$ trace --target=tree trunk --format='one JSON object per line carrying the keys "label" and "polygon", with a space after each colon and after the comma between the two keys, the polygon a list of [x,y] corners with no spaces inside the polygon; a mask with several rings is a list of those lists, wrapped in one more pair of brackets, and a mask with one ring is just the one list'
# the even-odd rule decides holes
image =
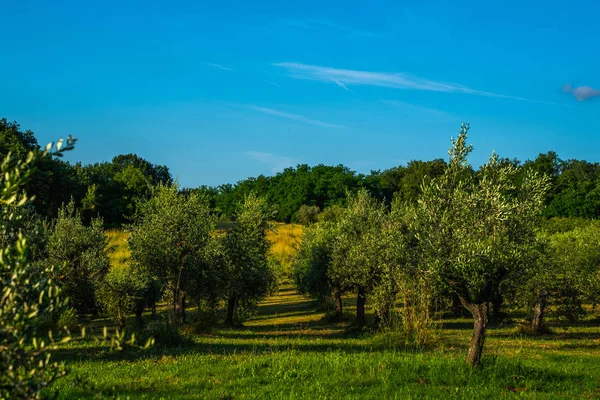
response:
{"label": "tree trunk", "polygon": [[484,346],[486,327],[487,322],[486,320],[489,307],[487,302],[485,302],[480,304],[470,303],[461,298],[461,300],[465,306],[472,314],[474,318],[474,330],[465,362],[473,367],[477,367],[479,365]]}
{"label": "tree trunk", "polygon": [[364,325],[365,321],[365,308],[366,298],[364,288],[360,287],[359,287],[357,296],[356,307],[356,313],[357,323],[360,325]]}
{"label": "tree trunk", "polygon": [[452,294],[452,302],[451,311],[453,315],[453,316],[458,317],[461,315],[462,307],[461,301],[457,294]]}
{"label": "tree trunk", "polygon": [[335,311],[337,316],[340,317],[343,315],[343,304],[341,294],[341,290],[340,292],[339,288],[335,287],[333,290],[333,295],[334,305]]}
{"label": "tree trunk", "polygon": [[493,321],[497,321],[501,319],[501,307],[503,303],[504,298],[500,295],[496,295],[492,300],[492,319]]}
{"label": "tree trunk", "polygon": [[123,311],[119,310],[118,313],[119,328],[122,329],[124,329],[126,325],[126,321],[125,314]]}
{"label": "tree trunk", "polygon": [[143,325],[143,323],[142,312],[136,311],[136,323],[138,327],[142,327]]}
{"label": "tree trunk", "polygon": [[544,328],[543,324],[543,320],[545,309],[547,302],[547,292],[543,290],[539,290],[537,297],[537,301],[534,307],[532,322],[532,332],[537,335],[542,333]]}
{"label": "tree trunk", "polygon": [[180,326],[185,325],[185,292],[178,288],[174,292],[174,311],[176,323]]}
{"label": "tree trunk", "polygon": [[227,313],[225,323],[229,325],[233,325],[234,321],[235,307],[236,309],[237,300],[237,296],[233,294],[229,296],[228,302]]}

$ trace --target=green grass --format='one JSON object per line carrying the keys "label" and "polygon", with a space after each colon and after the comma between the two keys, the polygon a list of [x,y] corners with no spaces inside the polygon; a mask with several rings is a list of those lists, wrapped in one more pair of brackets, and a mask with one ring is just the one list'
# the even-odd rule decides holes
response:
{"label": "green grass", "polygon": [[[446,319],[434,347],[419,351],[405,347],[403,338],[398,334],[365,332],[349,329],[349,321],[329,322],[311,301],[299,295],[288,285],[283,285],[279,293],[261,304],[257,316],[238,329],[219,327],[206,334],[188,334],[186,343],[178,347],[165,347],[158,345],[147,351],[130,350],[123,353],[112,353],[94,339],[71,343],[60,351],[59,357],[66,361],[72,375],[59,381],[52,388],[59,391],[59,398],[93,398],[98,393],[126,398],[246,399],[255,398],[281,399],[450,398],[495,399],[517,397],[540,399],[567,398],[600,399],[600,320],[596,317],[578,326],[554,327],[554,333],[539,337],[527,337],[516,334],[515,327],[489,329],[483,365],[474,371],[463,362],[471,330],[470,319]],[[77,388],[72,383],[75,375],[83,379],[95,390]],[[348,313],[353,299],[346,299]]]}

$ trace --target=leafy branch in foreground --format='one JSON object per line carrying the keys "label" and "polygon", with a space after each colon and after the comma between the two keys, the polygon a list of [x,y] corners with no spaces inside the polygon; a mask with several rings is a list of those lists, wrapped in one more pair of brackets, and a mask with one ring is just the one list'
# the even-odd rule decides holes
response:
{"label": "leafy branch in foreground", "polygon": [[[20,231],[15,243],[0,250],[0,283],[1,287],[0,308],[0,398],[40,398],[42,389],[58,378],[67,374],[64,365],[51,360],[51,351],[59,344],[70,340],[68,336],[56,341],[50,331],[44,338],[39,322],[63,310],[67,303],[60,295],[60,290],[49,276],[51,271],[33,267],[29,261],[26,233]],[[16,220],[18,208],[25,206],[31,200],[21,189],[35,171],[35,163],[41,158],[53,156],[61,156],[63,152],[73,148],[76,139],[69,137],[65,144],[61,139],[56,145],[50,144],[41,152],[30,152],[24,160],[18,159],[10,153],[5,157],[0,166],[0,202],[4,229],[4,221]]]}

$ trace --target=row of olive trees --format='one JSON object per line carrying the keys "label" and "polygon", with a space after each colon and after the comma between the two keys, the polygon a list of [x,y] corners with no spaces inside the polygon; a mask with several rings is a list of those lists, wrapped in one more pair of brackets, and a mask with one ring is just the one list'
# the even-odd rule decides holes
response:
{"label": "row of olive trees", "polygon": [[[241,317],[255,308],[259,300],[271,291],[275,284],[275,271],[268,259],[269,244],[267,234],[272,216],[266,201],[251,194],[240,204],[233,229],[219,230],[217,220],[207,201],[197,193],[179,193],[176,186],[160,185],[154,188],[151,199],[140,206],[129,240],[132,259],[132,271],[139,276],[135,279],[126,274],[111,276],[111,286],[105,290],[105,295],[133,307],[143,298],[144,286],[140,282],[153,283],[156,298],[156,291],[169,294],[176,325],[186,324],[186,306],[190,303],[213,312],[223,305],[227,308],[226,323],[233,324],[238,322]],[[124,314],[123,307],[117,305],[120,315]]]}
{"label": "row of olive trees", "polygon": [[74,317],[95,316],[104,311],[116,319],[122,329],[129,315],[134,313],[140,326],[142,314],[146,308],[155,306],[165,293],[172,295],[174,313],[177,325],[185,323],[186,300],[213,314],[220,306],[226,308],[226,322],[233,325],[254,309],[258,301],[274,288],[276,272],[268,257],[269,245],[266,235],[270,227],[271,211],[264,199],[249,195],[239,207],[236,222],[230,230],[219,230],[213,211],[203,197],[195,193],[181,194],[175,185],[160,185],[154,188],[151,199],[141,205],[131,230],[130,246],[132,254],[132,263],[111,269],[108,255],[107,240],[99,218],[87,225],[72,201],[60,209],[57,218],[52,221],[44,221],[30,208],[21,208],[15,211],[15,216],[3,218],[3,228],[0,234],[0,241],[3,246],[15,242],[21,229],[28,232],[30,258],[33,268],[53,267],[46,272],[69,300],[69,308],[62,311],[69,319],[55,313],[45,322],[49,325],[76,324]]}
{"label": "row of olive trees", "polygon": [[489,305],[511,282],[513,287],[538,264],[540,244],[535,232],[549,180],[529,172],[516,184],[519,171],[511,164],[502,161],[494,154],[475,175],[466,161],[472,147],[466,143],[468,125],[463,125],[457,139],[452,141],[449,163],[443,175],[423,182],[421,195],[416,205],[394,201],[390,212],[364,191],[350,197],[347,207],[334,220],[318,222],[308,228],[294,262],[294,277],[300,291],[324,300],[332,297],[338,314],[342,312],[341,294],[351,291],[356,292],[356,315],[358,323],[364,323],[365,301],[371,299],[380,324],[388,324],[397,305],[401,304],[403,324],[410,331],[428,323],[433,301],[442,292],[454,294],[474,318],[474,331],[467,358],[468,363],[475,366],[479,363],[484,344]]}
{"label": "row of olive trees", "polygon": [[[259,300],[274,288],[276,272],[268,257],[269,245],[266,234],[270,227],[271,211],[264,199],[250,194],[239,207],[236,222],[230,230],[218,230],[215,214],[205,199],[196,193],[180,193],[176,185],[160,185],[153,188],[151,199],[141,204],[131,231],[129,243],[133,260],[126,265],[110,268],[108,253],[110,249],[99,218],[87,225],[72,201],[61,208],[55,221],[46,222],[29,212],[21,212],[21,225],[25,224],[33,242],[33,260],[40,265],[49,265],[53,267],[49,275],[69,299],[69,306],[79,318],[105,312],[116,319],[122,329],[129,315],[134,313],[140,326],[144,310],[150,307],[155,311],[156,304],[166,293],[171,296],[176,324],[181,325],[186,322],[186,303],[190,302],[212,313],[222,306],[227,309],[226,323],[233,324],[253,310]],[[52,323],[62,322],[59,315],[54,314]],[[4,234],[0,239],[8,243],[8,234]]]}
{"label": "row of olive trees", "polygon": [[515,303],[528,309],[532,317],[531,331],[536,334],[547,332],[544,321],[549,310],[558,318],[575,321],[586,315],[584,304],[590,304],[595,308],[600,298],[600,224],[596,221],[578,220],[577,226],[563,227],[565,221],[557,220],[549,220],[539,232],[538,239],[538,255],[532,262],[519,284],[507,287],[506,291],[515,299]]}

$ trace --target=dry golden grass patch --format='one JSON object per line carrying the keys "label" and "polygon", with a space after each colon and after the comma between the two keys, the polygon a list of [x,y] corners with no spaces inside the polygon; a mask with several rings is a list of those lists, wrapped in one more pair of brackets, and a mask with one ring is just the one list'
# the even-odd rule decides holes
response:
{"label": "dry golden grass patch", "polygon": [[117,229],[112,229],[105,232],[108,239],[108,243],[107,247],[111,265],[113,267],[121,267],[127,264],[131,256],[127,241],[129,233],[123,230]]}
{"label": "dry golden grass patch", "polygon": [[273,230],[269,232],[268,237],[272,244],[271,251],[272,256],[279,262],[283,269],[283,273],[289,273],[292,258],[296,250],[296,246],[300,243],[303,230],[302,225],[294,224],[275,223],[273,229]]}

